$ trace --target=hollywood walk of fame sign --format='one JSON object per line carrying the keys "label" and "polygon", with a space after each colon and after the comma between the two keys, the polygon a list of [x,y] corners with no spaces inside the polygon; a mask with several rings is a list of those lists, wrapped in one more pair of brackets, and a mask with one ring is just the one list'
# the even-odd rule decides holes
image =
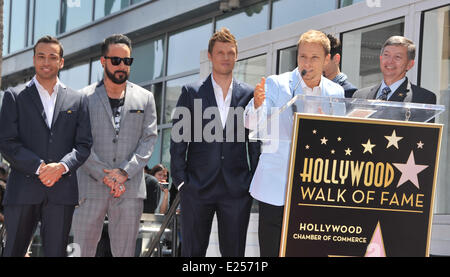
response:
{"label": "hollywood walk of fame sign", "polygon": [[428,256],[431,231],[432,213],[442,127],[440,124],[415,123],[409,122],[300,114],[295,115],[289,175],[280,252],[280,256],[389,256]]}

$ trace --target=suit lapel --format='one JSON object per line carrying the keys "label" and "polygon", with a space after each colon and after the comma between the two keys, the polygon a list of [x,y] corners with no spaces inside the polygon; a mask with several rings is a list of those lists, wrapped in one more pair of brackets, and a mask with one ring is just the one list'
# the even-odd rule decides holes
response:
{"label": "suit lapel", "polygon": [[406,77],[406,79],[398,88],[389,99],[389,101],[394,101],[403,102],[409,92],[407,89],[408,80]]}
{"label": "suit lapel", "polygon": [[67,90],[66,88],[63,88],[60,84],[57,88],[58,91],[55,93],[57,93],[55,106],[53,116],[51,127],[53,128],[54,125],[57,120],[66,96]]}
{"label": "suit lapel", "polygon": [[133,89],[133,85],[129,82],[127,82],[125,94],[124,106],[123,107],[120,120],[120,126],[124,126],[122,124],[123,121],[124,123],[124,119],[128,114],[131,109],[131,104],[132,98],[131,100],[132,95],[131,92]]}
{"label": "suit lapel", "polygon": [[28,89],[33,103],[37,109],[41,117],[44,122],[45,125],[48,129],[47,120],[47,119],[43,105],[40,98],[39,93],[35,85],[34,84],[27,88]]}
{"label": "suit lapel", "polygon": [[212,79],[212,74],[210,74],[208,78],[205,81],[205,86],[204,95],[202,95],[202,98],[206,100],[206,106],[202,107],[204,108],[211,107],[209,106],[217,107],[217,103],[215,98],[214,89],[213,87],[211,77]]}
{"label": "suit lapel", "polygon": [[99,86],[97,86],[95,93],[98,96],[99,100],[104,108],[108,118],[109,118],[110,124],[111,122],[113,128],[115,128],[115,126],[112,113],[111,105],[110,105],[106,90],[104,85],[103,84]]}
{"label": "suit lapel", "polygon": [[381,82],[379,85],[372,87],[368,95],[367,99],[376,99],[377,93],[381,86]]}

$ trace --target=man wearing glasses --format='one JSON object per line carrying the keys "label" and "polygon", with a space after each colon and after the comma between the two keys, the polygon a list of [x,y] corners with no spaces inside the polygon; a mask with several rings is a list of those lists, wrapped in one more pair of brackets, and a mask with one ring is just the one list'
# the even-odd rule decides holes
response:
{"label": "man wearing glasses", "polygon": [[91,119],[93,142],[91,154],[85,164],[80,169],[78,173],[79,183],[79,205],[75,211],[73,222],[74,242],[80,246],[81,256],[86,257],[95,256],[97,245],[101,236],[105,215],[108,219],[108,230],[113,256],[119,257],[134,256],[140,220],[143,209],[143,201],[146,197],[146,193],[143,169],[148,162],[157,139],[157,126],[155,100],[152,93],[128,81],[133,58],[131,58],[131,40],[123,35],[112,35],[103,41],[101,63],[104,69],[104,77],[102,81],[86,87],[82,91],[87,94]]}

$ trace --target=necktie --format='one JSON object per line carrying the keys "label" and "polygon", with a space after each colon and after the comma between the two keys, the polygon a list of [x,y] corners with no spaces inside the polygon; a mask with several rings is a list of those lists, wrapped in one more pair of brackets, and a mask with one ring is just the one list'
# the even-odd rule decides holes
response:
{"label": "necktie", "polygon": [[381,95],[378,98],[378,100],[382,100],[386,101],[388,96],[391,91],[392,90],[388,87],[384,87],[386,88],[383,88]]}

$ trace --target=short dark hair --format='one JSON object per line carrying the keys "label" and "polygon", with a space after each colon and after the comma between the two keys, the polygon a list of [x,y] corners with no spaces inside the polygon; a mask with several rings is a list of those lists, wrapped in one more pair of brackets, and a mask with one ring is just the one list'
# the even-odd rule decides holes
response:
{"label": "short dark hair", "polygon": [[115,34],[106,38],[103,42],[101,46],[102,56],[104,56],[106,55],[108,51],[109,45],[114,44],[123,44],[127,45],[131,53],[132,47],[132,43],[130,39],[126,36],[122,34]]}
{"label": "short dark hair", "polygon": [[33,49],[34,53],[35,56],[36,52],[36,48],[39,43],[51,43],[59,45],[60,49],[60,58],[64,58],[63,57],[64,50],[62,45],[60,41],[56,38],[49,35],[48,35],[41,37],[36,43]]}
{"label": "short dark hair", "polygon": [[409,39],[405,37],[401,36],[391,36],[391,37],[387,39],[382,48],[380,56],[384,53],[385,48],[388,46],[402,46],[407,48],[407,56],[408,60],[414,60],[415,58],[416,47],[414,43]]}
{"label": "short dark hair", "polygon": [[330,49],[331,58],[332,58],[337,54],[343,55],[342,54],[342,47],[341,43],[339,39],[330,34],[327,34],[327,36],[330,41],[331,51]]}

